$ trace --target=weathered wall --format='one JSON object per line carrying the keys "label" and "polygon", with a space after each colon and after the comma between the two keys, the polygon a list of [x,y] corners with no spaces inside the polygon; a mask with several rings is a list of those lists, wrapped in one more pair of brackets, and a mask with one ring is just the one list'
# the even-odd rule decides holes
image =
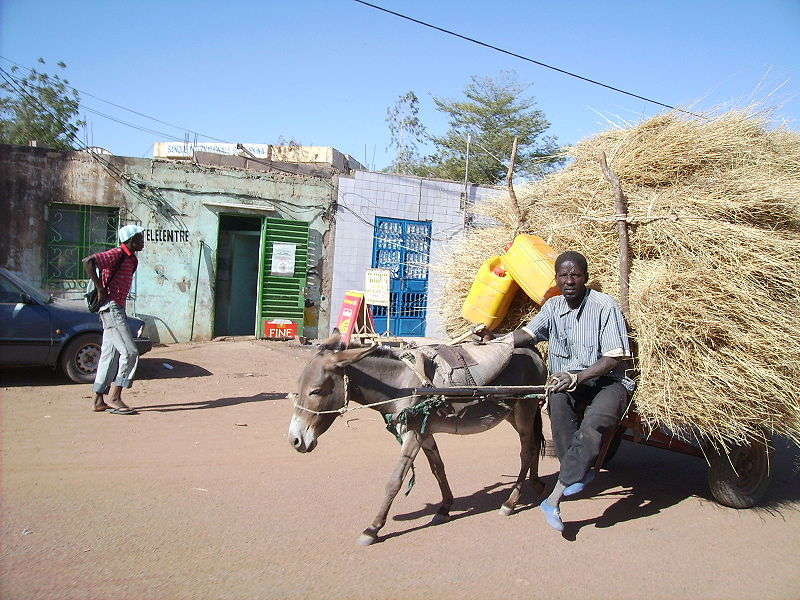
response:
{"label": "weathered wall", "polygon": [[[435,264],[441,251],[464,230],[464,211],[462,207],[463,183],[410,176],[363,171],[355,171],[351,177],[339,176],[338,205],[336,221],[331,302],[332,322],[336,319],[345,291],[363,289],[365,270],[371,267],[375,216],[432,222],[430,262]],[[441,279],[434,270],[429,270],[429,279],[425,337],[444,338],[446,334],[441,324],[436,307],[441,290]],[[475,203],[502,192],[495,188],[473,185],[468,186],[469,201]]]}
{"label": "weathered wall", "polygon": [[[61,153],[39,148],[0,146],[0,210],[8,216],[8,235],[0,237],[0,264],[39,284],[44,283],[47,204],[53,202],[120,207],[121,222],[137,222],[146,229],[145,249],[139,255],[139,267],[132,292],[135,297],[128,309],[147,322],[149,335],[155,340],[166,343],[196,339],[209,339],[213,334],[213,310],[219,213],[277,217],[310,222],[312,240],[321,240],[328,227],[324,217],[337,188],[331,179],[287,174],[259,173],[173,162],[120,157],[103,157],[120,176],[114,176],[92,156],[81,152]],[[309,297],[317,301],[321,294],[321,275],[310,279]],[[320,319],[320,327],[328,329],[325,310]],[[321,261],[324,250],[320,242],[316,262]],[[62,295],[70,293],[62,290],[51,290]]]}

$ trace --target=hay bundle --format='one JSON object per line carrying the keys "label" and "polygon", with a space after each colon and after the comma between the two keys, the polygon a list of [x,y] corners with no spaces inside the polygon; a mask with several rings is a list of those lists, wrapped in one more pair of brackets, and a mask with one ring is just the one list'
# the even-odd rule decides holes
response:
{"label": "hay bundle", "polygon": [[[634,127],[605,132],[570,149],[573,162],[566,168],[518,192],[523,223],[517,223],[506,196],[484,205],[482,211],[499,225],[471,231],[438,267],[448,275],[442,311],[450,330],[462,330],[466,324],[460,319],[459,310],[478,266],[491,253],[499,253],[517,230],[540,235],[559,251],[573,248],[588,256],[592,286],[618,298],[618,254],[612,189],[601,173],[597,154],[604,150],[628,197],[632,259],[630,286],[630,321],[638,347],[639,386],[635,400],[643,420],[691,438],[693,429],[724,445],[761,437],[763,429],[800,441],[800,284],[797,271],[800,254],[800,134],[768,129],[763,118],[740,112],[730,112],[707,121],[684,120],[672,114],[652,118]],[[529,320],[537,308],[521,294],[503,325],[508,331]]]}

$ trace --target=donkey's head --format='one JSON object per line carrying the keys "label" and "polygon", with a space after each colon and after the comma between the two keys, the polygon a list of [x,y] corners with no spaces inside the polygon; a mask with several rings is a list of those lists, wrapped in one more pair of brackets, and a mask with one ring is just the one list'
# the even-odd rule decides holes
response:
{"label": "donkey's head", "polygon": [[373,347],[361,347],[347,350],[341,339],[339,331],[334,329],[333,335],[321,344],[319,352],[315,355],[302,372],[299,384],[299,392],[295,397],[295,406],[288,433],[290,443],[299,452],[311,452],[316,446],[318,437],[328,429],[338,415],[336,411],[345,406],[346,401],[343,379],[344,367],[359,360],[373,351]]}

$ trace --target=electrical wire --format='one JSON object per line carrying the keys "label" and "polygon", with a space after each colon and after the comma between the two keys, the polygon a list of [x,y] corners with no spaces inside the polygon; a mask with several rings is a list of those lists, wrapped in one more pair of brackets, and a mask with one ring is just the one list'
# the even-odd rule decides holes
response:
{"label": "electrical wire", "polygon": [[704,119],[708,118],[703,115],[692,112],[604,83],[531,58],[450,30],[374,4],[361,0],[352,0],[363,5],[441,32],[464,40],[537,65],[586,82],[626,95],[666,108]]}
{"label": "electrical wire", "polygon": [[[115,107],[168,126],[183,131],[194,134],[196,136],[224,143],[232,143],[227,140],[222,139],[198,132],[192,129],[164,121],[157,118],[113,102],[102,98],[93,94],[77,88],[69,84],[65,83],[64,85],[84,95],[95,99]],[[4,60],[20,68],[27,70],[31,72],[35,72],[35,70],[1,55],[0,59]],[[178,141],[184,141],[182,138]]]}
{"label": "electrical wire", "polygon": [[[177,190],[177,188],[169,188],[165,186],[155,186],[134,180],[130,176],[116,168],[111,162],[100,157],[102,156],[85,144],[75,135],[66,130],[65,122],[52,112],[37,98],[28,92],[19,80],[0,67],[0,76],[19,93],[23,94],[43,112],[56,121],[77,146],[81,150],[85,151],[101,164],[112,177],[133,192],[145,202],[151,204],[153,199],[142,194],[138,188],[145,188],[151,191],[160,189],[181,191],[187,193],[194,193],[190,190]],[[282,205],[291,212],[292,208],[297,210],[308,211],[322,209],[323,205],[304,206],[284,200],[274,199],[264,199],[276,205]]]}

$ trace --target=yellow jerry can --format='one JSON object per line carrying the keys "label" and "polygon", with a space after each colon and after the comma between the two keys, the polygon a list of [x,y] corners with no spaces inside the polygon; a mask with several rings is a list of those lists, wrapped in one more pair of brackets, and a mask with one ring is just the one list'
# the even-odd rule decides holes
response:
{"label": "yellow jerry can", "polygon": [[536,236],[527,234],[521,234],[516,236],[512,244],[502,259],[505,267],[516,282],[534,302],[540,305],[549,297],[548,292],[555,284],[554,264],[557,254],[544,240]]}
{"label": "yellow jerry can", "polygon": [[493,256],[485,261],[480,268],[471,287],[462,309],[463,318],[475,324],[483,323],[490,331],[498,327],[504,318],[513,299],[518,289],[518,285],[507,272],[500,256]]}

